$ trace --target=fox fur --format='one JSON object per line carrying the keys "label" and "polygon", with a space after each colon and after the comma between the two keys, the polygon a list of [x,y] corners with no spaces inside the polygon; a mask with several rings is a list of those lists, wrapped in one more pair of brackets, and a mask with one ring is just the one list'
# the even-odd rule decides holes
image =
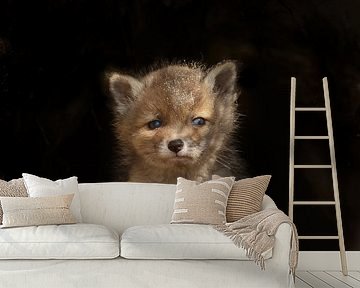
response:
{"label": "fox fur", "polygon": [[127,172],[127,180],[134,182],[176,183],[177,177],[181,177],[202,182],[210,179],[212,174],[235,174],[227,171],[239,166],[235,150],[231,145],[232,135],[236,129],[238,117],[237,106],[238,91],[236,86],[237,74],[237,68],[235,63],[231,61],[224,61],[209,69],[199,64],[181,64],[167,65],[153,70],[141,76],[134,77],[127,74],[113,72],[108,75],[109,90],[113,100],[114,124],[114,130],[121,153],[121,161]]}

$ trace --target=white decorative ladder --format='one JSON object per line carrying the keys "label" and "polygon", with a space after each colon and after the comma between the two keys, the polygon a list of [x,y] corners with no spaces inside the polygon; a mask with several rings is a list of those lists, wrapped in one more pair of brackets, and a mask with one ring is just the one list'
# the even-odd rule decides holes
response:
{"label": "white decorative ladder", "polygon": [[[331,112],[327,77],[322,78],[325,103],[325,107],[296,107],[295,103],[296,97],[296,78],[292,77],[291,80],[291,91],[290,114],[290,156],[289,179],[289,217],[293,220],[294,205],[333,205],[335,206],[338,236],[299,236],[299,239],[339,239],[339,246],[342,271],[343,275],[348,275],[347,265],[344,241],[340,203],[336,164],[334,143]],[[334,197],[334,201],[294,201],[294,169],[308,169],[306,168],[315,169],[321,169],[326,168],[332,170],[332,177]],[[296,165],[294,162],[294,155],[295,141],[296,139],[308,140],[325,139],[329,140],[329,145],[331,165]],[[295,136],[295,112],[300,111],[322,111],[326,112],[327,127],[328,135],[326,136]]]}

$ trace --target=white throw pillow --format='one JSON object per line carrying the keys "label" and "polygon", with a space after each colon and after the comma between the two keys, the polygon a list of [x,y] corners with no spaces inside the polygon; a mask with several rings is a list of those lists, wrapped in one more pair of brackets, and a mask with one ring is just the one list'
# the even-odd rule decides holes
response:
{"label": "white throw pillow", "polygon": [[100,259],[115,258],[119,256],[119,239],[118,234],[101,225],[89,224],[82,224],[55,225],[37,226],[6,228],[0,229],[0,259]]}
{"label": "white throw pillow", "polygon": [[70,178],[53,181],[48,179],[25,173],[22,174],[24,181],[29,197],[38,197],[55,196],[67,194],[74,194],[74,197],[70,207],[70,210],[73,214],[77,222],[82,222],[80,207],[80,199],[79,194],[77,177],[70,177]]}
{"label": "white throw pillow", "polygon": [[[249,260],[244,249],[238,247],[227,237],[213,228],[209,225],[193,224],[179,224],[175,225],[169,224],[161,225],[135,226],[129,228],[123,233],[121,241],[121,256],[130,259],[226,259]],[[264,258],[268,259],[272,257],[272,250],[270,249],[263,254]]]}

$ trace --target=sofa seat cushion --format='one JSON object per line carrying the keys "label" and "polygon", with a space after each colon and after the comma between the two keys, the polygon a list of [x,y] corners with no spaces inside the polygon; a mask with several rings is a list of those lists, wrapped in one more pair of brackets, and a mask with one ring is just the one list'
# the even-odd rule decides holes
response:
{"label": "sofa seat cushion", "polygon": [[[249,260],[244,249],[236,247],[230,239],[214,229],[210,225],[192,224],[164,224],[162,225],[134,226],[129,228],[123,233],[120,248],[122,257],[130,259],[222,259]],[[263,254],[264,258],[268,259],[272,257],[272,249]]]}
{"label": "sofa seat cushion", "polygon": [[80,224],[58,225],[34,226],[24,227],[4,228],[0,229],[0,259],[93,259],[114,258],[119,256],[119,238],[117,234],[106,227],[101,225],[78,223]]}

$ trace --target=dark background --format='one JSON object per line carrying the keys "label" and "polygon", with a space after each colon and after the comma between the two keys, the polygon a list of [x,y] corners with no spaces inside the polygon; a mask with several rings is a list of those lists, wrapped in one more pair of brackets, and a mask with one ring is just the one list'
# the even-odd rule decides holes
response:
{"label": "dark background", "polygon": [[[7,180],[20,177],[22,171],[53,179],[77,175],[80,182],[115,181],[115,149],[108,98],[103,85],[104,72],[114,67],[135,72],[162,59],[198,61],[211,65],[225,59],[235,59],[242,63],[239,81],[242,92],[239,101],[239,112],[245,114],[238,137],[242,157],[248,161],[250,175],[273,174],[268,193],[283,211],[287,211],[288,199],[288,185],[290,77],[297,76],[297,106],[323,106],[322,77],[327,76],[329,80],[339,183],[346,246],[347,250],[360,250],[360,73],[360,2],[355,0],[271,1],[168,0],[156,1],[145,0],[111,1],[15,1],[9,0],[0,2],[0,178]],[[295,208],[295,218],[300,234],[325,234],[336,233],[334,208],[324,207]],[[295,173],[296,199],[332,199],[331,175],[329,171],[306,171]],[[327,141],[296,141],[296,163],[329,163]],[[326,134],[325,114],[316,112],[296,116],[298,135]],[[314,250],[337,250],[337,241],[301,241],[301,249]]]}

